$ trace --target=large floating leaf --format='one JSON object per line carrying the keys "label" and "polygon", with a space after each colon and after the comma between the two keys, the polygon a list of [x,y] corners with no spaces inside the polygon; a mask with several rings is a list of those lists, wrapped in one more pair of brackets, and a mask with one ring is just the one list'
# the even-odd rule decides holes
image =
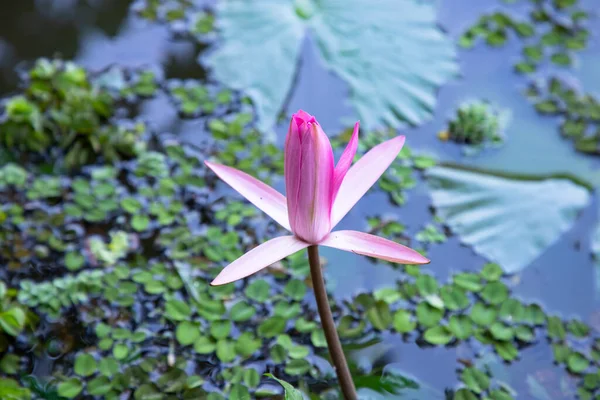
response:
{"label": "large floating leaf", "polygon": [[434,207],[454,232],[460,236],[462,242],[472,246],[477,253],[501,265],[506,272],[513,273],[523,269],[539,256],[567,230],[572,226],[580,211],[588,204],[591,195],[587,189],[567,179],[519,180],[445,167],[434,167],[427,170],[427,175]]}
{"label": "large floating leaf", "polygon": [[214,71],[216,79],[236,89],[243,90],[254,102],[256,111],[260,118],[260,125],[263,130],[268,130],[275,124],[276,118],[291,88],[299,54],[304,35],[304,27],[290,0],[261,0],[255,1],[233,0],[220,1],[217,8],[218,24],[223,44],[206,59],[207,63]]}
{"label": "large floating leaf", "polygon": [[350,88],[350,99],[365,128],[369,129],[383,125],[397,126],[406,123],[417,124],[430,116],[435,104],[436,88],[458,72],[453,43],[436,27],[434,3],[415,0],[296,0],[226,0],[219,3],[217,10],[219,26],[223,43],[205,60],[213,70],[216,78],[234,88],[244,90],[254,100],[262,129],[271,129],[291,89],[302,41],[307,29],[312,30],[325,65],[346,81]]}
{"label": "large floating leaf", "polygon": [[438,86],[458,73],[453,43],[436,27],[436,10],[433,3],[413,0],[379,0],[375,1],[353,0],[324,0],[319,3],[319,11],[311,21],[325,64],[349,84],[351,92],[350,98],[364,126],[368,129],[386,124],[394,127],[405,123],[416,124],[430,117],[436,101],[435,93]]}

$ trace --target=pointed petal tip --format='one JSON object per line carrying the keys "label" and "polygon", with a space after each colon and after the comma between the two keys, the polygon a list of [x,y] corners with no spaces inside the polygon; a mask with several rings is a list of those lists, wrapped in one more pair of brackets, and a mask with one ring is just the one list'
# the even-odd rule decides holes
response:
{"label": "pointed petal tip", "polygon": [[350,252],[401,264],[413,265],[416,264],[426,264],[431,261],[415,250],[381,237],[358,231],[346,231],[334,231],[324,240],[320,244],[326,246],[331,247]]}
{"label": "pointed petal tip", "polygon": [[227,282],[222,279],[219,274],[217,277],[210,282],[210,286],[219,286],[224,285],[232,282]]}
{"label": "pointed petal tip", "polygon": [[407,251],[406,256],[404,264],[409,265],[421,265],[430,264],[431,260],[424,256],[419,252],[416,250],[404,246],[406,253]]}
{"label": "pointed petal tip", "polygon": [[412,264],[419,265],[423,265],[430,264],[431,262],[431,260],[423,256],[419,253],[417,251],[417,254],[415,254],[414,263]]}
{"label": "pointed petal tip", "polygon": [[404,145],[406,138],[406,136],[404,135],[399,135],[393,139],[391,140],[398,142],[399,145],[402,146]]}

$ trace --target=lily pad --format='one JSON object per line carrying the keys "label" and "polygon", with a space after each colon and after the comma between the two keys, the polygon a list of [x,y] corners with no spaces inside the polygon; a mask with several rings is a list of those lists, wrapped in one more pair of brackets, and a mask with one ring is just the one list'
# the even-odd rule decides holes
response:
{"label": "lily pad", "polygon": [[226,83],[235,89],[244,90],[254,102],[259,119],[259,127],[266,131],[272,128],[292,87],[305,32],[310,29],[314,35],[324,64],[346,82],[350,89],[350,100],[365,127],[370,129],[386,125],[416,124],[430,117],[436,101],[435,93],[439,86],[458,73],[455,46],[436,24],[436,4],[413,0],[383,0],[373,3],[356,0],[326,0],[320,1],[262,0],[250,2],[234,0],[219,3],[217,9],[217,24],[224,43],[205,59],[218,81]]}
{"label": "lily pad", "polygon": [[427,170],[426,174],[430,185],[433,204],[438,213],[465,244],[471,245],[475,251],[488,259],[497,263],[508,273],[514,273],[523,269],[538,257],[566,231],[571,227],[584,207],[589,203],[590,192],[582,186],[564,178],[532,179],[513,179],[448,167],[434,167]]}
{"label": "lily pad", "polygon": [[264,130],[268,130],[275,124],[276,118],[291,88],[304,34],[304,27],[301,20],[295,12],[292,2],[277,0],[263,0],[254,2],[238,1],[219,2],[216,12],[218,16],[217,23],[223,44],[207,58],[206,62],[214,71],[215,78],[235,89],[243,90],[253,100],[256,111],[260,118],[260,127]]}

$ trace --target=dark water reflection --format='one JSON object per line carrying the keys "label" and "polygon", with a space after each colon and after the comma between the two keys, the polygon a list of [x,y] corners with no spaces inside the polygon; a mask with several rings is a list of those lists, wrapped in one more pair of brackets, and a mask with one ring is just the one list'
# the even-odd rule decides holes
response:
{"label": "dark water reflection", "polygon": [[[599,160],[576,152],[558,136],[556,120],[539,116],[520,92],[526,84],[526,79],[513,73],[510,65],[519,55],[519,45],[514,40],[501,49],[491,50],[482,45],[460,54],[462,78],[441,87],[434,118],[417,128],[403,129],[412,148],[433,154],[441,159],[504,171],[546,174],[556,172],[569,172],[600,186]],[[168,78],[202,78],[206,72],[197,64],[198,45],[174,40],[166,27],[137,19],[129,14],[130,1],[116,0],[86,2],[21,0],[4,3],[0,17],[0,93],[8,93],[16,88],[15,67],[22,62],[59,54],[65,58],[71,58],[93,69],[100,69],[114,63],[123,65],[160,67]],[[580,217],[577,224],[520,275],[513,289],[523,299],[540,301],[551,310],[588,321],[591,315],[600,310],[595,279],[595,266],[590,256],[590,237],[599,213],[596,198]],[[305,42],[297,85],[286,108],[290,113],[302,107],[317,115],[325,130],[333,133],[348,125],[340,123],[343,117],[350,123],[355,119],[347,100],[347,88],[343,82],[324,69],[310,37]],[[436,136],[459,104],[474,98],[484,98],[512,111],[511,121],[506,130],[507,142],[501,149],[485,151],[475,157],[465,157],[458,146],[438,141]],[[327,271],[330,286],[337,297],[347,297],[358,292],[389,285],[402,275],[388,265],[376,264],[351,254],[323,248],[322,255],[330,261]],[[412,343],[404,343],[395,335],[384,341],[394,361],[403,363],[410,372],[441,389],[456,383],[456,360],[464,349],[433,348],[424,350]],[[363,229],[366,216],[390,214],[402,221],[411,234],[420,230],[428,219],[430,201],[425,186],[421,183],[410,193],[408,202],[403,208],[393,208],[384,194],[371,194],[363,198],[340,225],[341,229]],[[171,132],[195,144],[202,140],[204,124],[193,120],[182,121],[166,99],[160,96],[144,104],[142,112],[159,132]],[[478,270],[485,261],[453,238],[441,245],[433,245],[429,254],[433,262],[425,268],[443,279],[453,270]],[[456,39],[480,14],[498,9],[495,1],[467,0],[442,0],[439,9],[439,21],[449,35]],[[590,90],[600,93],[600,43],[597,31],[590,47],[580,54],[576,68],[560,74],[575,76]],[[514,371],[528,371],[551,364],[545,344],[522,353],[522,361],[510,368]],[[277,140],[281,144],[287,124],[277,127]],[[589,10],[594,0],[587,0],[582,2]],[[515,4],[509,8],[514,15]]]}

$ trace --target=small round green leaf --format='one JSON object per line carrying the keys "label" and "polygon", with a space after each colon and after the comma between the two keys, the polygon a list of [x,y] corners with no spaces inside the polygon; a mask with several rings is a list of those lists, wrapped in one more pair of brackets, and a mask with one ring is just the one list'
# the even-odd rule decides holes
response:
{"label": "small round green leaf", "polygon": [[166,316],[176,321],[182,321],[188,319],[191,315],[191,310],[189,306],[184,302],[179,300],[171,299],[166,302],[165,307]]}
{"label": "small round green leaf", "polygon": [[113,347],[113,355],[117,360],[121,360],[125,359],[128,355],[129,354],[129,350],[127,346],[125,344],[119,343]]}
{"label": "small round green leaf", "polygon": [[496,319],[497,313],[496,309],[489,307],[482,303],[480,302],[474,304],[471,310],[470,317],[475,324],[482,326],[488,326],[492,324]]}
{"label": "small round green leaf", "polygon": [[81,254],[74,252],[70,252],[65,255],[65,265],[69,270],[74,271],[79,269],[84,265],[85,261],[85,257]]}
{"label": "small round green leaf", "polygon": [[185,346],[190,345],[195,342],[200,335],[200,331],[198,326],[194,323],[187,321],[183,321],[178,324],[176,330],[175,334],[177,339],[179,343]]}
{"label": "small round green leaf", "polygon": [[433,307],[427,303],[423,302],[418,305],[416,309],[416,313],[417,319],[420,324],[425,327],[432,327],[438,324],[438,322],[442,319],[443,315],[443,311],[439,309]]}
{"label": "small round green leaf", "polygon": [[59,384],[57,390],[59,395],[63,397],[70,398],[74,398],[82,392],[83,388],[83,384],[79,378],[71,378]]}
{"label": "small round green leaf", "polygon": [[498,305],[505,301],[508,297],[509,292],[507,286],[500,282],[491,282],[486,285],[480,293],[481,297],[490,304],[494,305]]}
{"label": "small round green leaf", "polygon": [[513,329],[509,326],[501,322],[494,322],[490,328],[490,332],[496,340],[505,341],[512,340],[514,334]]}
{"label": "small round green leaf", "polygon": [[472,334],[473,328],[473,324],[470,318],[464,315],[452,315],[449,319],[449,323],[448,327],[454,336],[459,339],[464,340],[468,339]]}
{"label": "small round green leaf", "polygon": [[286,365],[284,369],[286,373],[290,375],[295,376],[303,375],[309,371],[311,367],[311,365],[308,361],[303,359],[301,360],[295,359],[297,360],[290,360]]}
{"label": "small round green leaf", "polygon": [[270,296],[270,285],[264,280],[256,280],[249,284],[246,289],[245,293],[247,297],[258,302],[265,302]]}
{"label": "small round green leaf", "polygon": [[228,337],[232,329],[232,325],[231,321],[227,320],[221,320],[217,321],[212,321],[210,327],[210,332],[213,337],[218,340],[223,339]]}
{"label": "small round green leaf", "polygon": [[443,301],[446,308],[453,311],[465,309],[469,306],[470,302],[464,290],[454,285],[446,285],[441,288],[440,292],[440,296]]}
{"label": "small round green leaf", "polygon": [[211,338],[204,336],[199,336],[194,343],[194,351],[200,354],[209,354],[214,352],[216,348],[216,344],[215,343]]}
{"label": "small round green leaf", "polygon": [[418,276],[415,283],[418,289],[420,294],[424,297],[437,294],[438,290],[438,284],[436,279],[432,276],[423,274]]}
{"label": "small round green leaf", "polygon": [[407,333],[413,331],[416,327],[416,321],[414,321],[411,313],[406,310],[400,309],[394,314],[393,321],[393,326],[396,331],[400,333]]}
{"label": "small round green leaf", "polygon": [[286,320],[281,317],[276,317],[276,316],[267,319],[260,324],[257,331],[261,337],[270,338],[274,337],[283,332],[285,328],[286,324]]}
{"label": "small round green leaf", "polygon": [[472,273],[461,273],[454,275],[453,280],[455,285],[465,290],[473,292],[477,292],[481,290],[483,286],[481,282],[481,278],[479,275]]}
{"label": "small round green leaf", "polygon": [[478,394],[479,394],[488,389],[490,383],[490,379],[485,373],[474,367],[470,367],[463,370],[461,375],[461,379],[470,390]]}
{"label": "small round green leaf", "polygon": [[487,263],[489,264],[485,264],[481,272],[481,276],[488,281],[495,281],[499,280],[502,276],[503,275],[503,271],[501,267],[497,264],[495,263]]}
{"label": "small round green leaf", "polygon": [[141,214],[137,214],[132,217],[131,222],[130,222],[133,229],[139,232],[145,231],[148,227],[150,223],[150,220],[148,216]]}
{"label": "small round green leaf", "polygon": [[237,303],[232,307],[230,311],[230,315],[232,320],[238,322],[250,320],[256,313],[256,309],[245,302],[242,301]]}
{"label": "small round green leaf", "polygon": [[119,363],[115,358],[111,357],[107,357],[100,360],[98,370],[99,368],[100,373],[105,376],[110,377],[116,374],[119,370]]}
{"label": "small round green leaf", "polygon": [[97,369],[97,365],[96,361],[93,356],[89,354],[81,353],[76,357],[74,365],[74,372],[78,375],[86,377],[94,374]]}
{"label": "small round green leaf", "polygon": [[387,330],[392,321],[392,316],[389,307],[388,303],[381,300],[376,302],[374,306],[369,308],[366,312],[366,316],[374,327],[379,330]]}
{"label": "small round green leaf", "polygon": [[233,342],[222,339],[217,342],[216,349],[216,354],[219,359],[223,362],[227,363],[232,361],[236,358],[236,354],[235,347]]}
{"label": "small round green leaf", "polygon": [[590,364],[586,357],[582,354],[578,352],[572,352],[567,359],[567,366],[570,371],[574,373],[579,373],[583,372],[588,369]]}
{"label": "small round green leaf", "polygon": [[306,293],[306,284],[300,280],[296,279],[291,279],[286,285],[284,289],[284,293],[292,299],[297,301],[301,301],[304,297]]}
{"label": "small round green leaf", "polygon": [[462,388],[457,391],[456,391],[454,395],[453,400],[478,400],[478,397],[473,393],[469,390],[465,388]]}
{"label": "small round green leaf", "polygon": [[495,343],[495,349],[500,357],[507,361],[513,361],[518,355],[518,349],[510,342],[503,341]]}
{"label": "small round green leaf", "polygon": [[87,387],[87,391],[92,395],[98,396],[103,395],[107,393],[111,390],[112,386],[111,381],[105,376],[99,376],[89,381]]}
{"label": "small round green leaf", "polygon": [[431,327],[425,331],[423,336],[426,341],[432,344],[439,345],[444,345],[450,342],[453,338],[451,331],[445,326],[440,326]]}

